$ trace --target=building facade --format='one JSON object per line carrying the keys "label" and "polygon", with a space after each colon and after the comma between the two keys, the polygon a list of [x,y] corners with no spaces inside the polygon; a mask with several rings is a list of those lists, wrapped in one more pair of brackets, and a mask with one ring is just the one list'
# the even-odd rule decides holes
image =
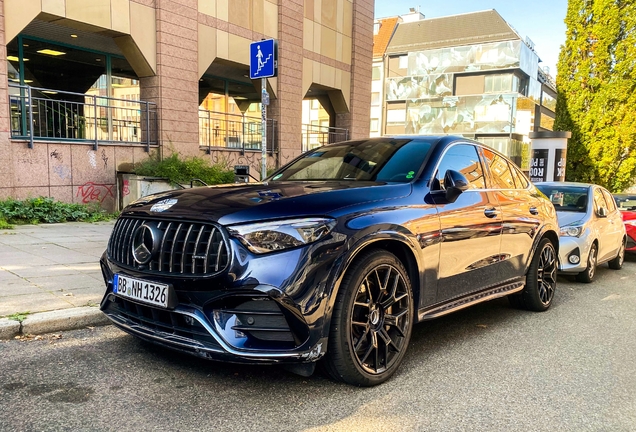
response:
{"label": "building facade", "polygon": [[152,155],[173,153],[208,158],[214,162],[249,165],[258,178],[261,161],[261,80],[249,80],[249,43],[273,37],[278,41],[278,76],[267,80],[270,103],[268,110],[268,167],[284,164],[303,151],[303,100],[318,100],[328,117],[319,125],[346,132],[348,137],[368,136],[373,26],[373,0],[0,0],[0,159],[0,198],[48,196],[67,202],[94,202],[113,210],[117,194],[127,190],[117,183],[117,173]]}
{"label": "building facade", "polygon": [[[529,132],[553,129],[556,89],[550,77],[538,67],[540,60],[529,39],[524,40],[494,9],[480,12],[429,19],[419,14],[413,18],[413,11],[408,16],[376,20],[376,28],[370,121],[371,132],[380,135],[441,134],[454,134],[476,139],[505,153],[524,169],[528,169],[530,149]],[[387,34],[391,35],[387,43]]]}

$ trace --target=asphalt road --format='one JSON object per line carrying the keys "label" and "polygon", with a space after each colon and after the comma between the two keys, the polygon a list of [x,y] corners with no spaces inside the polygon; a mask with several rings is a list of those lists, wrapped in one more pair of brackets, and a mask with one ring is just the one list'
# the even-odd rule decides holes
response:
{"label": "asphalt road", "polygon": [[337,384],[319,374],[305,379],[274,367],[253,367],[213,363],[157,349],[121,332],[110,326],[63,333],[38,340],[0,342],[0,431],[91,430],[123,430],[340,431],[463,430],[500,431],[636,431],[636,259],[632,256],[621,271],[600,268],[597,281],[587,285],[560,278],[554,306],[545,314],[512,310],[504,298],[416,326],[404,364],[392,380],[376,388],[364,389]]}

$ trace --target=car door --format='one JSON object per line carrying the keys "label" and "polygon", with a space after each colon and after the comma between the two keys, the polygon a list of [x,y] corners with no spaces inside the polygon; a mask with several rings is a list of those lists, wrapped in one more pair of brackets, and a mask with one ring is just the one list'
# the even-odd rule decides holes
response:
{"label": "car door", "polygon": [[624,234],[624,224],[622,220],[622,216],[616,205],[615,200],[607,190],[601,189],[603,195],[607,206],[607,222],[609,223],[607,235],[608,239],[608,253],[607,260],[612,259],[617,256],[619,249],[622,245]]}
{"label": "car door", "polygon": [[592,203],[593,207],[591,216],[593,225],[593,230],[598,241],[598,261],[601,262],[606,260],[608,256],[610,256],[614,248],[612,245],[612,229],[607,217],[603,217],[599,215],[601,207],[607,211],[607,204],[600,187],[594,185],[592,193],[593,201]]}
{"label": "car door", "polygon": [[[440,219],[441,237],[437,301],[442,302],[468,293],[478,291],[498,282],[498,272],[497,267],[502,223],[500,210],[494,195],[486,189],[484,170],[475,145],[464,143],[454,143],[448,148],[441,159],[432,184],[439,187],[439,191],[432,194],[437,205]],[[444,175],[447,170],[454,170],[463,174],[469,182],[469,189],[460,194],[456,201],[451,203],[444,198]]]}
{"label": "car door", "polygon": [[508,280],[523,276],[532,251],[534,236],[541,224],[540,210],[542,209],[540,198],[529,189],[529,183],[522,173],[506,159],[490,149],[482,148],[485,163],[490,172],[490,177],[492,181],[491,188],[498,201],[502,214],[503,226],[502,230],[500,256],[501,262],[499,266],[501,280]]}

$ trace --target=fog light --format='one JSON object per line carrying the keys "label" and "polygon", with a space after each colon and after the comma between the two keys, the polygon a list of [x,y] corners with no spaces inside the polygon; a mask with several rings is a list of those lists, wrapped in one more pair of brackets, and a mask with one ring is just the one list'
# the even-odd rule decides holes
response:
{"label": "fog light", "polygon": [[571,264],[578,264],[580,261],[580,257],[577,255],[570,255],[568,259]]}

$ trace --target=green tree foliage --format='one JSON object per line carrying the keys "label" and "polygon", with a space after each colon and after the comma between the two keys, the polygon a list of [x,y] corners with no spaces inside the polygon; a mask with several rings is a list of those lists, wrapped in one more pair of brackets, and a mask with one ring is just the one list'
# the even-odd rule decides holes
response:
{"label": "green tree foliage", "polygon": [[568,144],[567,180],[591,182],[605,186],[613,191],[620,191],[633,184],[636,177],[636,0],[569,0],[566,20],[566,41],[559,56],[557,81],[558,95],[556,111],[555,130],[572,131],[572,137]]}

